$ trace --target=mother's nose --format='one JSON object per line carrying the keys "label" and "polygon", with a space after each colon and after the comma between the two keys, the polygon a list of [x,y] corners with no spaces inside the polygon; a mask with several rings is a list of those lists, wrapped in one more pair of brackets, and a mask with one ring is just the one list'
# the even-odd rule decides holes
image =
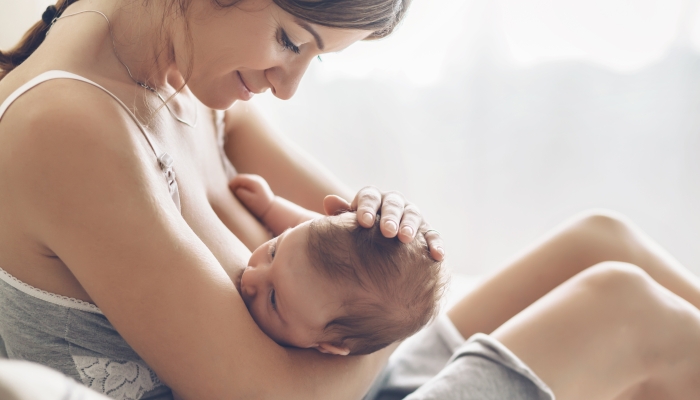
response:
{"label": "mother's nose", "polygon": [[283,100],[288,100],[294,95],[302,78],[308,67],[312,59],[310,58],[306,58],[290,64],[280,67],[276,67],[266,70],[266,79],[270,82],[272,93],[277,97]]}

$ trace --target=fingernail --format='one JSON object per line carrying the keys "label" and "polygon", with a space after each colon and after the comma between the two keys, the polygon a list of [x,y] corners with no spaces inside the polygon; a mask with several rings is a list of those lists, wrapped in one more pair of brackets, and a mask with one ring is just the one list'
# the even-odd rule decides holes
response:
{"label": "fingernail", "polygon": [[437,247],[436,249],[444,258],[445,253],[444,249],[441,247]]}
{"label": "fingernail", "polygon": [[363,222],[368,225],[369,225],[373,224],[374,218],[374,216],[370,213],[366,213],[362,216]]}
{"label": "fingernail", "polygon": [[414,234],[413,228],[412,228],[409,226],[405,226],[401,228],[401,233],[405,236],[413,237],[413,232]]}
{"label": "fingernail", "polygon": [[397,225],[394,221],[390,220],[388,220],[385,224],[385,228],[388,232],[392,234],[396,233],[398,229]]}

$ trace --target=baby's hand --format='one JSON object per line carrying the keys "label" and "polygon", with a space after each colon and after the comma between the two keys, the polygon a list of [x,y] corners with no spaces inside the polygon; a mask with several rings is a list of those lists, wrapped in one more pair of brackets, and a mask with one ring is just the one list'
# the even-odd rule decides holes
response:
{"label": "baby's hand", "polygon": [[275,196],[268,184],[261,176],[250,174],[239,174],[229,182],[229,188],[252,214],[261,219],[263,218],[274,202]]}

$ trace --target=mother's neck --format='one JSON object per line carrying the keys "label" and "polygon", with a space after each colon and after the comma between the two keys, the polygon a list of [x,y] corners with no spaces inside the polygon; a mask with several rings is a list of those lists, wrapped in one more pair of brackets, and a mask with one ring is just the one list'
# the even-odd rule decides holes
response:
{"label": "mother's neck", "polygon": [[[88,54],[92,53],[99,69],[113,76],[120,81],[131,82],[127,67],[134,79],[160,90],[169,87],[180,88],[185,82],[176,62],[177,56],[175,41],[182,38],[173,38],[172,32],[177,32],[184,22],[179,13],[166,12],[162,1],[119,0],[115,1],[99,0],[82,0],[67,9],[62,17],[82,11],[92,10],[99,11],[108,17],[111,27],[111,36],[103,16],[95,13],[86,13],[70,18],[74,30],[83,28],[87,31],[104,32],[86,46]],[[75,23],[78,18],[82,20],[79,25]],[[57,22],[56,31],[60,28]],[[114,38],[114,48],[111,42]]]}

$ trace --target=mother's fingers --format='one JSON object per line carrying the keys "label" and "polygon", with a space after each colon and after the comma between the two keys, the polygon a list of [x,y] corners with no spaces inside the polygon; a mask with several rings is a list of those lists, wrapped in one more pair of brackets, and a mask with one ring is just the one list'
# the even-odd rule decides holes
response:
{"label": "mother's fingers", "polygon": [[401,242],[406,243],[410,243],[414,238],[420,227],[423,223],[423,219],[417,206],[409,203],[404,207],[403,216],[401,220],[398,237]]}
{"label": "mother's fingers", "polygon": [[382,194],[377,188],[369,186],[359,191],[351,204],[351,208],[357,211],[357,218],[360,225],[366,228],[373,227],[377,211],[379,210],[382,203]]}
{"label": "mother's fingers", "polygon": [[[374,224],[377,213],[381,209],[380,229],[384,237],[392,238],[397,236],[402,243],[410,243],[418,233],[423,235],[429,248],[431,257],[437,261],[442,261],[445,255],[444,244],[439,232],[430,228],[423,220],[419,210],[415,205],[407,202],[402,194],[398,192],[391,192],[383,193],[374,187],[369,186],[360,190],[350,205],[350,209],[355,210],[360,227],[371,228]],[[331,215],[342,209],[347,203],[338,201],[330,196],[325,199],[324,204],[327,214]]]}
{"label": "mother's fingers", "polygon": [[438,261],[442,261],[445,256],[444,244],[439,232],[424,225],[423,230],[424,228],[423,234],[429,247],[432,258]]}
{"label": "mother's fingers", "polygon": [[383,197],[381,207],[381,214],[380,229],[383,235],[388,238],[393,238],[399,233],[399,225],[402,219],[406,205],[406,201],[402,194],[395,192],[386,192]]}

